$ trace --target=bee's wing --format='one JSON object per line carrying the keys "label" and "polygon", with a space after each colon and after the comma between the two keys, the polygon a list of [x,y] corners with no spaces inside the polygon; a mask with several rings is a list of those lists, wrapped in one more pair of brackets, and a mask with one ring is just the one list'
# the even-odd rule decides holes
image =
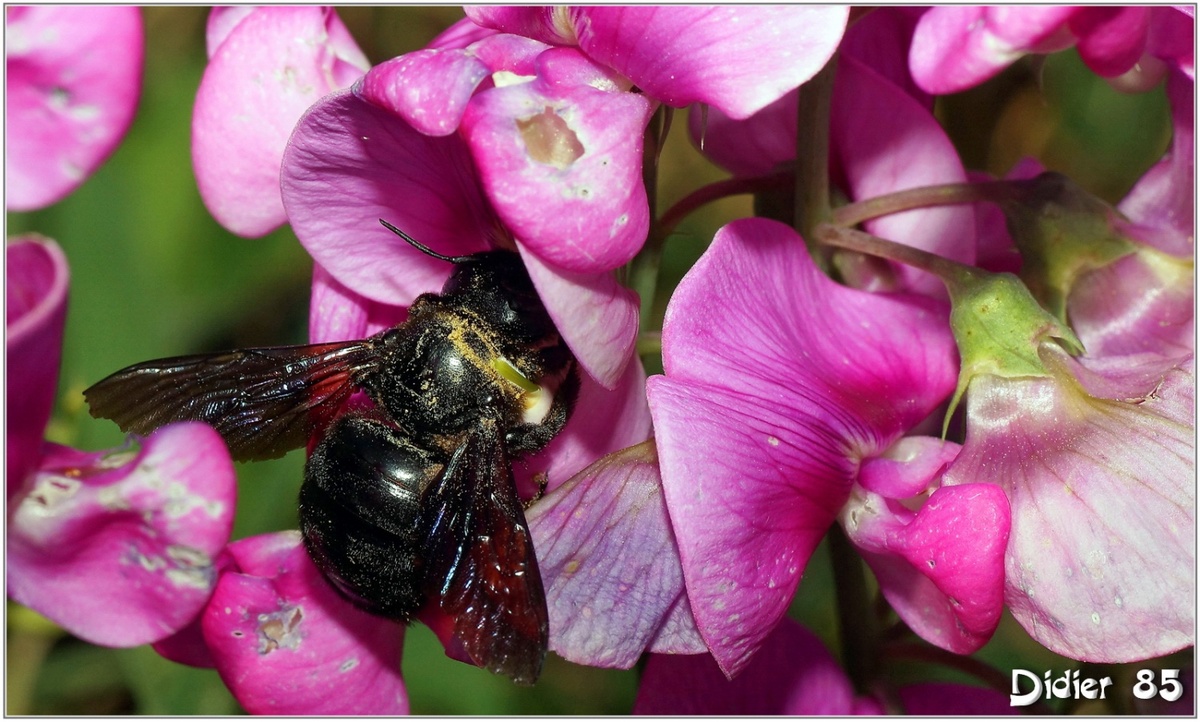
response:
{"label": "bee's wing", "polygon": [[428,593],[439,600],[441,608],[455,620],[455,635],[477,665],[526,685],[534,684],[540,674],[548,644],[548,615],[543,587],[528,527],[504,449],[502,437],[494,421],[488,420],[469,432],[448,463],[442,476],[424,491],[422,506]]}
{"label": "bee's wing", "polygon": [[114,420],[123,430],[145,435],[168,423],[187,420],[207,422],[223,437],[236,460],[256,460],[280,457],[289,450],[304,446],[313,430],[328,422],[355,388],[354,379],[379,363],[378,354],[369,340],[300,346],[253,348],[217,354],[183,356],[145,362],[122,369],[84,391],[92,416]]}

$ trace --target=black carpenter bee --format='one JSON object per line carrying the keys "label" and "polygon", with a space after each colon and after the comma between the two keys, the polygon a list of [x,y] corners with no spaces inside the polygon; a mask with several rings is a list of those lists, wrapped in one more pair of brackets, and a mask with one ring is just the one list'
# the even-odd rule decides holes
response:
{"label": "black carpenter bee", "polygon": [[[299,498],[300,527],[309,555],[331,584],[354,605],[405,624],[427,601],[435,600],[454,621],[455,635],[476,664],[526,685],[538,679],[548,645],[548,617],[544,591],[522,505],[515,486],[510,460],[543,448],[566,424],[579,388],[575,360],[555,328],[517,254],[503,249],[453,258],[435,253],[384,221],[380,222],[422,252],[455,265],[441,292],[416,297],[405,322],[364,340],[297,346],[252,348],[224,353],[176,357],[136,364],[117,372],[84,391],[92,415],[113,420],[125,431],[144,435],[167,423],[193,419],[213,425],[237,460],[272,459],[314,441]],[[354,391],[363,391],[373,404],[346,404]]]}

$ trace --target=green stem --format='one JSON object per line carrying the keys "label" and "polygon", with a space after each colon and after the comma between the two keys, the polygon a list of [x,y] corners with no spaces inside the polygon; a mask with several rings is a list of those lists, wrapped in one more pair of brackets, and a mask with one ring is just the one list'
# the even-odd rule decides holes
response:
{"label": "green stem", "polygon": [[[794,227],[809,244],[810,251],[816,251],[817,247],[811,233],[818,224],[828,221],[832,214],[829,185],[829,165],[831,102],[837,59],[836,54],[815,76],[798,88],[797,155]],[[813,258],[821,258],[815,252]]]}
{"label": "green stem", "polygon": [[630,263],[628,285],[640,295],[640,328],[646,328],[653,313],[655,296],[666,235],[662,233],[657,213],[657,181],[658,159],[667,125],[664,115],[670,109],[664,110],[662,105],[652,118],[645,132],[643,162],[643,179],[646,190],[650,219],[647,239],[641,250]]}
{"label": "green stem", "polygon": [[913,209],[935,206],[974,203],[982,201],[998,202],[1012,197],[1011,184],[1006,181],[975,183],[958,183],[920,187],[896,192],[845,205],[833,211],[830,221],[834,226],[851,227],[867,220]]}
{"label": "green stem", "polygon": [[925,251],[850,228],[837,227],[825,222],[815,229],[814,236],[820,243],[890,260],[929,272],[942,280],[950,290],[978,276],[980,272],[972,267]]}
{"label": "green stem", "polygon": [[839,525],[834,523],[827,535],[834,577],[843,666],[859,694],[868,694],[878,676],[879,648],[879,633],[876,616],[873,612],[862,559],[856,552]]}

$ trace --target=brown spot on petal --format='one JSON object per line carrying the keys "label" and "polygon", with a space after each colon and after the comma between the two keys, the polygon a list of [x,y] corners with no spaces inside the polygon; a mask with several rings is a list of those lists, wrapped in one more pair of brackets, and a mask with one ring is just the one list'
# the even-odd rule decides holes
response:
{"label": "brown spot on petal", "polygon": [[527,153],[534,161],[563,169],[567,168],[583,155],[585,151],[576,134],[560,116],[548,105],[544,111],[527,119],[515,121],[525,143]]}
{"label": "brown spot on petal", "polygon": [[268,614],[259,614],[258,621],[259,653],[265,655],[279,648],[296,649],[299,645],[302,636],[298,628],[303,616],[301,608],[291,608]]}

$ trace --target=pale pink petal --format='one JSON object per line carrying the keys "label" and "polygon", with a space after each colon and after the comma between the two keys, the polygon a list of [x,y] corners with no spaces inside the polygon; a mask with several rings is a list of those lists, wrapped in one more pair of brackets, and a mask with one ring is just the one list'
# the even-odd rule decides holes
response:
{"label": "pale pink petal", "polygon": [[392,113],[360,99],[349,91],[340,91],[322,100],[301,119],[284,155],[282,190],[288,217],[298,238],[319,265],[341,284],[360,295],[383,304],[407,307],[419,293],[439,290],[452,270],[451,264],[428,257],[379,224],[383,218],[422,243],[445,255],[460,255],[487,250],[505,241],[505,235],[478,185],[468,150],[457,136],[435,138],[418,133]]}
{"label": "pale pink petal", "polygon": [[468,16],[458,21],[445,30],[428,43],[427,48],[464,48],[478,41],[496,34],[495,30],[482,27],[471,20],[470,15],[472,8],[468,7],[464,9]]}
{"label": "pale pink petal", "polygon": [[19,211],[35,210],[62,199],[91,175],[115,149],[132,122],[140,93],[144,43],[139,7],[71,6],[6,6],[5,50],[6,54],[5,179],[7,209]]}
{"label": "pale pink petal", "polygon": [[957,92],[982,83],[1028,52],[1048,52],[1068,47],[1074,41],[1065,24],[1078,9],[1073,7],[1039,6],[986,7],[976,6],[939,6],[931,9],[921,18],[914,35],[910,55],[910,67],[917,84],[929,93],[942,94]]}
{"label": "pale pink petal", "polygon": [[192,123],[192,159],[199,189],[208,210],[222,225],[237,234],[250,237],[263,235],[287,220],[279,191],[281,158],[293,128],[306,109],[330,91],[345,86],[370,66],[363,55],[348,39],[348,33],[332,9],[315,6],[297,7],[274,6],[259,8],[236,24],[219,45],[207,66],[197,94]]}
{"label": "pale pink petal", "polygon": [[642,175],[642,135],[654,107],[644,96],[626,92],[610,92],[580,82],[556,83],[547,76],[576,75],[586,71],[598,82],[608,83],[607,76],[572,49],[551,49],[539,56],[539,76],[536,80],[482,91],[471,100],[461,126],[489,198],[507,227],[529,249],[547,261],[566,270],[587,273],[608,272],[630,261],[645,241],[649,213]]}
{"label": "pale pink petal", "polygon": [[1171,147],[1165,156],[1143,176],[1118,206],[1119,210],[1137,224],[1172,231],[1182,239],[1194,239],[1195,231],[1194,213],[1196,200],[1195,183],[1195,157],[1194,126],[1195,82],[1180,73],[1173,73],[1168,76],[1165,87],[1172,111],[1173,138]]}
{"label": "pale pink petal", "polygon": [[622,286],[611,273],[588,274],[571,272],[552,266],[522,244],[518,243],[527,270],[552,319],[584,370],[604,387],[613,388],[633,358],[638,330],[639,301],[636,292]]}
{"label": "pale pink petal", "polygon": [[734,118],[747,118],[799,86],[821,69],[836,50],[848,20],[848,7],[730,5],[702,7],[697,6],[577,7],[570,11],[579,47],[592,58],[617,70],[653,99],[677,108],[696,103],[707,103]]}
{"label": "pale pink petal", "polygon": [[1003,609],[1005,547],[1009,536],[1009,509],[1003,491],[989,483],[937,488],[915,514],[902,504],[859,489],[841,513],[841,521],[846,533],[871,567],[889,604],[914,632],[932,644],[958,654],[971,654],[984,645],[994,633]]}
{"label": "pale pink petal", "polygon": [[222,6],[214,7],[210,10],[206,25],[206,46],[207,56],[211,60],[219,47],[229,35],[235,27],[257,10],[256,6],[248,5],[240,6]]}
{"label": "pale pink petal", "polygon": [[546,589],[550,616],[551,648],[565,659],[590,666],[629,668],[656,642],[660,651],[695,654],[706,650],[692,619],[675,619],[675,626],[667,630],[668,617],[681,600],[687,609],[682,575],[663,496],[652,442],[604,457],[533,506],[527,515]]}
{"label": "pale pink petal", "polygon": [[407,714],[408,699],[399,670],[404,627],[356,609],[337,594],[311,562],[298,532],[282,532],[240,540],[229,546],[238,568],[223,574],[202,619],[203,632],[221,676],[239,702],[252,714],[310,715]]}
{"label": "pale pink petal", "polygon": [[48,444],[41,469],[9,507],[7,580],[9,595],[89,642],[110,646],[135,646],[163,639],[187,625],[204,608],[215,583],[213,560],[228,540],[232,525],[236,490],[233,466],[222,440],[211,428],[195,422],[166,426],[145,439],[139,449],[86,453]]}
{"label": "pale pink petal", "polygon": [[363,339],[401,323],[407,319],[407,308],[379,303],[359,295],[342,285],[318,264],[314,264],[313,283],[310,304],[309,329],[309,343],[320,343]]}
{"label": "pale pink petal", "polygon": [[61,249],[53,240],[35,235],[25,235],[12,240],[6,247],[6,364],[6,498],[10,498],[38,465],[45,428],[51,415],[57,388],[69,279],[67,261]]}
{"label": "pale pink petal", "polygon": [[790,619],[784,619],[764,642],[762,649],[738,677],[730,682],[709,655],[652,655],[646,665],[633,711],[634,715],[720,715],[724,716],[763,715],[818,715],[882,714],[883,709],[872,700],[858,699],[849,680],[820,640],[812,633]]}
{"label": "pale pink petal", "polygon": [[[1015,617],[1037,641],[1065,657],[1098,662],[1133,661],[1161,655],[1195,643],[1195,473],[1194,364],[1190,358],[1155,379],[1109,366],[1107,389],[1116,399],[1089,397],[1074,379],[1083,372],[1061,352],[1044,345],[1042,359],[1054,373],[1048,378],[1003,379],[985,374],[974,379],[968,393],[968,438],[944,483],[992,482],[1006,491],[1012,508],[1012,528],[1007,560],[1006,602]],[[1088,381],[1097,392],[1102,385]]]}

